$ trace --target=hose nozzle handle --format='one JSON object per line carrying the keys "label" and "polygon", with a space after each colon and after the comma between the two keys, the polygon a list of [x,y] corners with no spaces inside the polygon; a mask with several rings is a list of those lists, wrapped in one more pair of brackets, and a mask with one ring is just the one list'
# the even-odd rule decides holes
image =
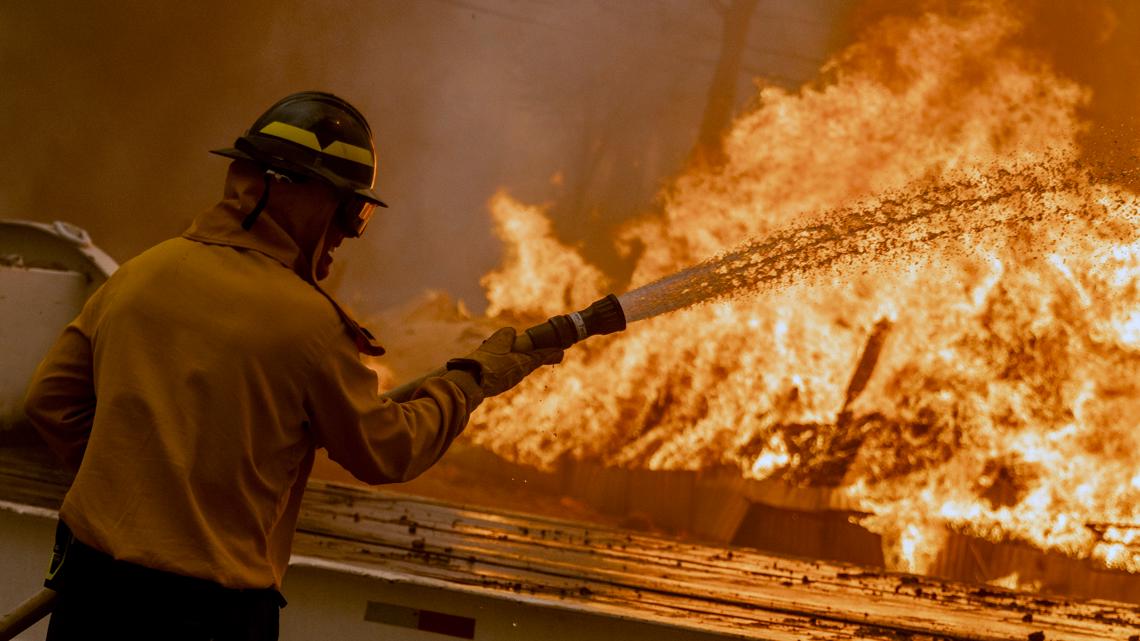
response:
{"label": "hose nozzle handle", "polygon": [[583,310],[564,315],[557,315],[519,334],[512,346],[513,351],[522,352],[546,348],[558,348],[565,349],[589,336],[608,334],[624,330],[627,326],[625,316],[618,299],[614,294],[610,294],[596,301]]}

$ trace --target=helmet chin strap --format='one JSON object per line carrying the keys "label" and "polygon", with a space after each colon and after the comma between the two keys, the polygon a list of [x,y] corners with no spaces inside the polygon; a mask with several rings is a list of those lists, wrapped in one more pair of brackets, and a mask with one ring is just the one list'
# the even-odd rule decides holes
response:
{"label": "helmet chin strap", "polygon": [[248,231],[256,221],[268,203],[272,174],[271,170],[264,173],[264,189],[262,194],[255,206],[248,215],[243,218],[241,225],[244,230]]}
{"label": "helmet chin strap", "polygon": [[333,222],[331,218],[328,224],[324,226],[321,234],[317,241],[315,249],[313,254],[310,258],[310,263],[309,267],[311,280],[315,285],[318,281],[318,275],[317,273],[319,264],[324,253],[324,247],[326,239],[328,236],[328,231]]}

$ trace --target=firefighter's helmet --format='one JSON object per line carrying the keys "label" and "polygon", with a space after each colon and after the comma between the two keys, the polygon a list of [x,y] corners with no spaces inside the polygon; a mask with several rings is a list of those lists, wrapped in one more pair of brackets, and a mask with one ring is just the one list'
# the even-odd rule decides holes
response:
{"label": "firefighter's helmet", "polygon": [[289,95],[272,106],[256,120],[247,132],[236,140],[233,147],[210,152],[235,159],[251,160],[288,178],[309,177],[326,181],[342,194],[343,208],[357,209],[349,201],[357,201],[366,212],[356,217],[354,236],[362,232],[372,205],[387,207],[374,190],[376,175],[376,152],[371,130],[364,116],[346,101],[332,94],[314,91],[307,91]]}

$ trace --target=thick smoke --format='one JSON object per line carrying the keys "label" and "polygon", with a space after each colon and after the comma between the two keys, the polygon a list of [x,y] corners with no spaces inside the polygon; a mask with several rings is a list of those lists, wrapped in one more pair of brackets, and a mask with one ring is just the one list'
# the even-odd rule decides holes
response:
{"label": "thick smoke", "polygon": [[[492,235],[486,202],[501,187],[530,202],[553,202],[556,230],[571,243],[581,243],[596,261],[615,260],[607,234],[627,216],[650,205],[662,181],[679,169],[693,141],[719,46],[719,18],[712,3],[684,0],[661,3],[554,3],[499,0],[350,1],[77,3],[50,1],[0,4],[0,127],[6,150],[0,157],[0,216],[45,221],[64,219],[88,228],[96,242],[121,262],[180,231],[219,196],[226,162],[204,152],[230,143],[274,100],[298,89],[324,89],[343,95],[367,113],[376,131],[381,161],[379,187],[393,208],[383,212],[365,239],[340,249],[334,274],[340,294],[364,315],[401,301],[427,288],[444,289],[481,308],[478,278],[497,264],[502,247]],[[792,84],[812,76],[829,31],[832,0],[806,7],[794,2],[765,3],[753,20],[757,44],[746,57],[740,95],[746,98],[752,74]]]}

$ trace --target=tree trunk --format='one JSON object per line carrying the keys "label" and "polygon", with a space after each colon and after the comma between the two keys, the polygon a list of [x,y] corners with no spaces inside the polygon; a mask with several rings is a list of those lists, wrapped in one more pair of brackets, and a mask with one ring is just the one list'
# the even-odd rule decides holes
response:
{"label": "tree trunk", "polygon": [[716,166],[724,163],[723,137],[731,124],[736,97],[736,86],[752,16],[758,4],[758,0],[731,0],[730,6],[723,12],[723,36],[720,53],[710,88],[701,126],[690,164],[700,166]]}

